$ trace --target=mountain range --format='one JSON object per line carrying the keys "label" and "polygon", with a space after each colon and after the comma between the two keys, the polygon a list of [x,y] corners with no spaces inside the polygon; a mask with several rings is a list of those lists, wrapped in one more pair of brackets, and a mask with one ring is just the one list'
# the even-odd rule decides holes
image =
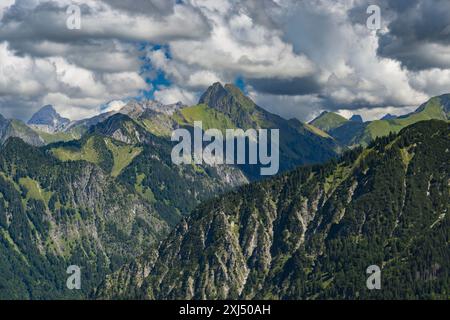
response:
{"label": "mountain range", "polygon": [[[252,171],[229,165],[212,167],[207,165],[176,166],[171,162],[171,152],[174,145],[170,138],[173,129],[183,127],[189,128],[194,120],[204,121],[205,127],[223,123],[235,129],[241,119],[247,119],[241,114],[226,114],[212,106],[203,105],[188,107],[178,104],[167,106],[152,102],[131,101],[119,112],[106,113],[93,118],[74,122],[64,120],[52,107],[46,106],[31,118],[29,127],[17,120],[4,120],[6,127],[20,122],[22,131],[4,131],[7,138],[0,148],[0,256],[5,257],[0,264],[0,298],[61,298],[66,296],[63,278],[68,265],[79,264],[93,275],[85,281],[82,292],[70,293],[69,297],[79,298],[88,295],[108,273],[113,272],[122,265],[137,258],[156,247],[180,221],[202,202],[259,177],[252,175]],[[311,158],[312,151],[304,155],[299,147],[285,157],[291,159],[291,168],[305,161],[318,162],[335,156],[333,139],[319,136],[303,127],[300,122],[294,122],[285,137],[323,152]],[[266,112],[252,104],[255,117],[280,122],[287,121]],[[226,92],[233,111],[238,111],[243,95],[237,92]],[[315,141],[324,143],[315,146]]]}
{"label": "mountain range", "polygon": [[[121,121],[127,122],[125,117],[120,117],[116,115],[127,115],[139,129],[169,140],[174,129],[183,127],[192,129],[195,121],[202,121],[204,131],[213,128],[221,130],[240,128],[245,130],[250,129],[280,129],[280,156],[281,172],[294,168],[299,165],[323,162],[338,155],[342,151],[342,147],[334,139],[324,132],[308,124],[303,123],[295,119],[287,120],[270,113],[258,106],[233,85],[222,86],[219,82],[209,88],[202,96],[197,106],[185,106],[181,103],[166,105],[153,101],[140,101],[132,100],[119,111],[103,113],[92,118],[75,121],[71,121],[60,116],[52,106],[46,106],[39,110],[28,122],[28,126],[18,120],[13,121],[19,123],[22,129],[19,133],[6,131],[2,136],[2,141],[6,141],[9,136],[19,137],[36,146],[48,144],[78,140],[91,131],[95,130],[95,126],[102,123],[109,123],[110,127],[108,135],[126,143],[139,143],[139,138],[125,137],[121,131]],[[242,166],[241,168],[251,180],[260,178],[258,166]]]}
{"label": "mountain range", "polygon": [[410,125],[421,121],[434,119],[439,120],[450,120],[450,94],[446,94],[438,97],[434,97],[419,107],[416,111],[406,115],[397,117],[389,114],[385,116],[380,120],[369,122],[364,122],[359,118],[357,119],[353,118],[349,120],[333,112],[323,112],[320,116],[313,120],[310,124],[326,132],[331,136],[339,143],[344,146],[351,147],[361,145],[366,146],[377,137],[382,137],[393,133],[397,133],[404,128]]}
{"label": "mountain range", "polygon": [[[324,113],[308,125],[295,119],[286,120],[261,108],[235,86],[215,83],[203,94],[196,106],[186,106],[181,103],[166,105],[153,101],[130,100],[121,110],[104,113],[88,119],[72,121],[59,115],[51,105],[43,107],[26,124],[18,120],[0,119],[0,299],[132,298],[153,299],[257,298],[296,299],[332,298],[448,297],[448,180],[449,140],[448,123],[450,95],[433,98],[410,115],[366,123],[356,117],[348,120],[333,113]],[[205,164],[178,166],[171,162],[172,131],[179,128],[193,129],[194,121],[202,121],[204,129],[280,129],[280,176],[262,180],[257,166],[233,165],[209,166]],[[374,295],[359,285],[365,275],[361,269],[378,263],[399,286]],[[83,271],[82,291],[68,291],[65,286],[66,270],[69,265],[80,265]],[[419,257],[415,263],[409,256]]]}
{"label": "mountain range", "polygon": [[219,83],[214,83],[202,96],[197,106],[187,106],[180,103],[165,105],[155,101],[145,100],[130,100],[122,109],[103,113],[93,117],[76,121],[72,121],[59,115],[52,105],[45,106],[36,112],[26,124],[16,119],[10,120],[0,117],[0,142],[4,143],[9,137],[18,137],[30,144],[37,146],[63,141],[79,140],[93,126],[106,120],[116,114],[124,114],[135,120],[148,131],[159,136],[169,137],[173,130],[181,126],[193,126],[193,121],[203,121],[205,130],[212,128],[223,129],[239,128],[244,129],[252,129],[265,128],[282,130],[281,148],[283,171],[304,163],[318,163],[335,156],[346,149],[361,145],[366,146],[377,137],[385,136],[392,132],[397,133],[407,126],[423,120],[449,120],[450,94],[434,97],[422,105],[414,112],[401,116],[386,115],[379,120],[364,122],[361,116],[355,115],[348,119],[334,112],[325,112],[309,123],[303,123],[295,119],[286,120],[265,110],[258,106],[235,86],[230,84],[223,86]]}

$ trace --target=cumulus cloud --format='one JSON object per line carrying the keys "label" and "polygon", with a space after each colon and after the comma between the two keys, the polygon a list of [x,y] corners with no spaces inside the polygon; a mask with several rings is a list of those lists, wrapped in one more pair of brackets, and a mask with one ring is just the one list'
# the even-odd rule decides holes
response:
{"label": "cumulus cloud", "polygon": [[[317,108],[332,110],[369,110],[373,108],[397,108],[397,113],[402,113],[421,103],[450,83],[446,78],[438,83],[423,73],[408,70],[400,59],[379,54],[382,37],[389,33],[389,24],[397,18],[396,10],[403,10],[400,0],[392,11],[382,0],[377,3],[383,7],[383,28],[379,33],[366,28],[368,1],[289,1],[259,1],[257,6],[254,1],[219,1],[215,2],[191,0],[207,18],[211,26],[210,37],[200,40],[174,40],[165,48],[150,52],[148,56],[154,67],[164,72],[173,82],[187,90],[199,90],[204,81],[193,81],[194,75],[199,75],[201,79],[218,79],[226,82],[241,78],[245,79],[256,100],[267,105],[268,109],[284,116],[295,116],[305,120],[311,114],[317,114]],[[446,54],[447,46],[441,43],[430,60],[445,67],[449,60]],[[412,6],[405,2],[404,7]]]}
{"label": "cumulus cloud", "polygon": [[432,69],[424,70],[417,72],[411,72],[409,76],[409,80],[412,86],[424,92],[426,92],[433,96],[441,95],[441,94],[450,92],[450,69],[442,69],[434,68]]}
{"label": "cumulus cloud", "polygon": [[101,113],[113,112],[117,112],[121,110],[126,104],[124,101],[120,100],[114,100],[101,107]]}
{"label": "cumulus cloud", "polygon": [[[75,119],[96,114],[99,105],[112,99],[118,99],[146,88],[147,84],[140,74],[136,72],[120,72],[100,73],[72,64],[62,57],[44,57],[16,56],[6,43],[0,43],[0,59],[2,63],[0,70],[0,95],[3,101],[8,101],[9,110],[15,99],[26,104],[18,104],[17,109],[21,108],[19,116],[27,117],[43,104],[52,104],[64,115]],[[31,102],[27,106],[26,101]]]}
{"label": "cumulus cloud", "polygon": [[260,10],[258,6],[265,6],[267,10],[274,10],[279,7],[272,1],[209,1],[191,0],[190,4],[195,7],[207,18],[210,28],[209,36],[197,40],[187,39],[178,39],[169,42],[167,47],[149,52],[148,57],[154,67],[163,72],[174,82],[190,90],[204,89],[215,81],[231,82],[240,76],[253,82],[263,88],[268,87],[262,82],[266,79],[283,82],[294,79],[309,80],[316,70],[315,66],[305,54],[295,52],[292,44],[283,40],[283,33],[277,28],[268,28],[273,25],[269,18],[269,14]]}
{"label": "cumulus cloud", "polygon": [[155,96],[156,100],[161,102],[165,104],[174,104],[180,102],[190,105],[195,104],[198,100],[198,96],[194,93],[175,86],[170,87],[165,87],[161,88],[155,92]]}
{"label": "cumulus cloud", "polygon": [[[256,102],[271,111],[283,116],[309,120],[324,110],[333,110],[348,114],[359,113],[371,118],[387,112],[397,114],[411,110],[432,96],[448,92],[450,88],[450,4],[447,0],[338,0],[315,0],[307,1],[285,0],[45,0],[2,0],[0,6],[0,112],[12,116],[26,117],[42,104],[51,103],[66,116],[79,117],[94,114],[108,101],[121,101],[151,91],[155,98],[165,103],[182,102],[193,105],[203,90],[216,81],[231,82],[241,79]],[[378,31],[369,30],[365,25],[368,17],[366,10],[369,4],[379,4],[382,14],[382,29]],[[81,30],[66,29],[67,7],[70,3],[80,5],[83,24]]]}
{"label": "cumulus cloud", "polygon": [[324,111],[324,100],[315,95],[278,95],[260,93],[253,91],[249,91],[251,97],[257,104],[270,112],[277,114],[287,119],[297,118],[307,122],[319,116],[322,111]]}
{"label": "cumulus cloud", "polygon": [[418,108],[416,106],[412,107],[407,107],[399,109],[398,107],[387,106],[387,107],[364,108],[351,110],[338,110],[337,113],[348,119],[355,115],[361,115],[364,121],[371,121],[380,119],[388,114],[396,116],[400,116],[414,111]]}
{"label": "cumulus cloud", "polygon": [[71,43],[65,44],[52,42],[46,40],[38,42],[14,42],[9,46],[14,50],[17,55],[22,56],[29,55],[35,57],[63,57],[69,62],[90,70],[102,72],[114,72],[137,71],[141,68],[140,54],[138,48],[134,45],[129,44],[116,41],[104,41],[98,40],[79,43]]}
{"label": "cumulus cloud", "polygon": [[[305,52],[320,69],[317,79],[321,85],[320,96],[326,100],[326,106],[331,109],[370,107],[378,107],[384,105],[395,105],[401,107],[408,105],[418,104],[428,96],[420,91],[415,90],[408,82],[408,75],[399,62],[392,59],[377,56],[378,40],[378,34],[368,29],[365,25],[352,23],[348,16],[352,7],[353,1],[343,1],[337,4],[326,1],[320,1],[318,5],[312,6],[310,2],[300,2],[286,7],[287,12],[284,21],[287,36],[292,42],[297,50]],[[300,36],[293,30],[302,30]],[[321,21],[316,24],[312,21]]]}
{"label": "cumulus cloud", "polygon": [[[113,6],[103,1],[82,0],[34,1],[21,0],[15,3],[4,15],[0,32],[0,38],[13,42],[16,41],[47,40],[64,43],[76,41],[95,39],[118,39],[126,41],[142,41],[165,42],[171,39],[180,38],[184,39],[197,38],[204,35],[208,30],[203,17],[193,7],[174,4],[173,9],[165,15],[163,11],[156,15],[146,13],[144,2],[125,1],[119,6]],[[74,4],[79,5],[81,10],[81,29],[74,31],[66,27],[68,17],[67,10],[68,6]],[[138,6],[142,5],[142,10],[135,12],[119,9],[125,6]]]}
{"label": "cumulus cloud", "polygon": [[421,70],[435,67],[438,68],[450,68],[450,37],[448,33],[450,26],[450,2],[446,0],[423,1],[415,0],[410,1],[402,1],[398,4],[389,2],[385,2],[386,11],[392,12],[394,17],[389,23],[388,27],[389,32],[380,37],[379,55],[389,57],[400,61],[411,70]]}

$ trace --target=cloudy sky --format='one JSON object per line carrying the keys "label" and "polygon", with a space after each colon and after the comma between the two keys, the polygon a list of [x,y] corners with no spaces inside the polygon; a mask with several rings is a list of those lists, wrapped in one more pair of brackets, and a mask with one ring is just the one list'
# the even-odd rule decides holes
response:
{"label": "cloudy sky", "polygon": [[[52,103],[62,115],[75,119],[97,114],[107,106],[116,108],[128,99],[136,97],[153,98],[165,103],[181,102],[195,104],[203,90],[216,81],[238,84],[261,106],[283,116],[309,120],[324,110],[338,111],[345,115],[362,114],[365,119],[372,119],[388,113],[403,114],[415,108],[432,96],[450,92],[450,0],[156,0],[0,0],[0,113],[7,117],[26,119],[41,106]],[[368,7],[375,4],[381,8],[380,29],[367,28]],[[66,11],[70,5],[77,5],[81,11],[81,29],[69,29],[66,22],[73,17]]]}

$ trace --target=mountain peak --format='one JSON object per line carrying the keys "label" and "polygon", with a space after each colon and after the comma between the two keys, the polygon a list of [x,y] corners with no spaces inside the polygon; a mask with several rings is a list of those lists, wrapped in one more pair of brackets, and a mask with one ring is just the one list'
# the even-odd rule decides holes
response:
{"label": "mountain peak", "polygon": [[136,118],[140,116],[147,109],[145,104],[134,99],[130,101],[125,105],[125,106],[120,109],[119,113],[130,116],[132,118]]}
{"label": "mountain peak", "polygon": [[89,134],[99,134],[103,136],[108,136],[127,144],[137,144],[142,142],[145,135],[144,131],[140,127],[130,116],[122,113],[116,113],[105,120],[95,125],[90,127]]}
{"label": "mountain peak", "polygon": [[383,120],[390,120],[395,119],[398,117],[394,115],[393,115],[389,113],[387,114],[380,119]]}
{"label": "mountain peak", "polygon": [[350,119],[350,121],[362,123],[364,122],[362,116],[360,115],[353,115]]}
{"label": "mountain peak", "polygon": [[329,114],[331,113],[327,111],[322,111],[319,116],[316,117],[308,123],[312,124],[316,121],[328,115]]}
{"label": "mountain peak", "polygon": [[41,124],[38,122],[41,122],[43,117],[56,117],[60,115],[58,114],[53,106],[54,105],[45,105],[36,112],[31,118],[28,122],[28,124]]}
{"label": "mountain peak", "polygon": [[216,82],[206,90],[206,91],[201,97],[199,101],[199,104],[204,104],[213,107],[217,106],[220,100],[227,96],[227,92],[220,82]]}
{"label": "mountain peak", "polygon": [[71,120],[64,118],[58,113],[56,111],[52,105],[46,105],[36,112],[30,119],[27,124],[37,129],[51,133],[59,131],[69,124]]}
{"label": "mountain peak", "polygon": [[51,112],[56,114],[57,113],[54,107],[52,106],[54,105],[46,105],[42,107],[38,112]]}
{"label": "mountain peak", "polygon": [[248,112],[252,111],[256,105],[253,101],[249,98],[236,86],[232,84],[226,84],[224,87],[220,82],[216,82],[206,90],[206,91],[201,97],[198,104],[204,104],[210,107],[223,111],[227,113],[233,112],[233,109],[240,109],[244,110]]}
{"label": "mountain peak", "polygon": [[340,126],[348,121],[347,119],[336,113],[332,112],[324,111],[316,118],[312,121],[309,123],[315,127],[320,129],[326,132],[330,131]]}
{"label": "mountain peak", "polygon": [[231,92],[240,92],[238,93],[243,94],[240,88],[233,84],[229,83],[227,84],[225,84],[224,89]]}

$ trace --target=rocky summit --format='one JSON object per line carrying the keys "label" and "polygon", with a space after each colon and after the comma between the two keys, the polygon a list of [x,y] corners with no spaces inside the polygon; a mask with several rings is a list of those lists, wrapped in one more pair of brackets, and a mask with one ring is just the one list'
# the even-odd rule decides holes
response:
{"label": "rocky summit", "polygon": [[49,133],[54,133],[62,130],[70,123],[69,119],[61,117],[56,111],[53,106],[49,105],[43,107],[33,115],[27,124],[36,129]]}

